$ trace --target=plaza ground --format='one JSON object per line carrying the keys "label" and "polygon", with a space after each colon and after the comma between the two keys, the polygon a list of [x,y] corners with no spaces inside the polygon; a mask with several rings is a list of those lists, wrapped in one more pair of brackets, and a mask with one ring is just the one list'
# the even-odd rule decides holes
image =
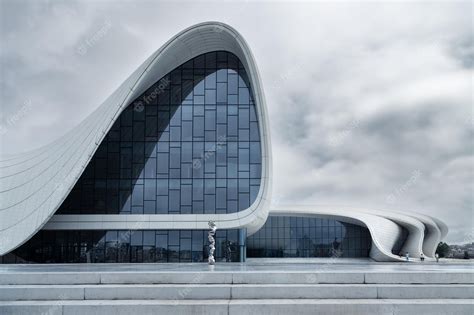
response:
{"label": "plaza ground", "polygon": [[432,262],[379,263],[366,259],[283,258],[279,259],[250,259],[245,263],[217,263],[214,267],[204,263],[132,264],[71,264],[49,265],[0,265],[0,314],[128,314],[132,313],[151,314],[161,313],[186,314],[413,314],[472,314],[474,293],[474,265],[469,261],[442,260],[438,263]]}

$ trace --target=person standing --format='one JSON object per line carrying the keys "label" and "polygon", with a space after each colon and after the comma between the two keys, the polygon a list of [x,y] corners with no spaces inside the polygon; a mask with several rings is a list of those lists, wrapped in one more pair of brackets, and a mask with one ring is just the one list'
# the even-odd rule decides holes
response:
{"label": "person standing", "polygon": [[439,254],[437,253],[435,255],[436,261],[438,264],[439,260]]}
{"label": "person standing", "polygon": [[425,258],[424,259],[424,254],[422,253],[420,253],[420,260],[423,262]]}
{"label": "person standing", "polygon": [[232,242],[228,241],[226,243],[226,262],[231,262],[232,260],[232,256],[231,243]]}

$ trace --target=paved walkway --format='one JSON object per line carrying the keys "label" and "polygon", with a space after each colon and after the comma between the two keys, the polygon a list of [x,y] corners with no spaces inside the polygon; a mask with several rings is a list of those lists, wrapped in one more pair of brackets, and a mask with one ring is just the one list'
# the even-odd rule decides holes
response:
{"label": "paved walkway", "polygon": [[455,261],[443,260],[439,263],[434,262],[400,263],[381,263],[366,259],[354,259],[306,258],[293,258],[255,259],[250,259],[245,263],[227,263],[221,262],[212,267],[204,263],[175,263],[137,264],[30,264],[0,265],[0,273],[33,272],[134,272],[167,272],[165,273],[180,272],[273,272],[277,271],[288,272],[316,272],[320,271],[337,272],[431,272],[463,272],[474,273],[474,261]]}

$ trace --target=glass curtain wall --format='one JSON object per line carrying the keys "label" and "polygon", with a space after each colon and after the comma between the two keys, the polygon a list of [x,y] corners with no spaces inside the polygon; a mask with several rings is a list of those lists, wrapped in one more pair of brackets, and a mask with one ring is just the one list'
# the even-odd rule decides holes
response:
{"label": "glass curtain wall", "polygon": [[[220,51],[203,54],[190,60],[160,79],[125,109],[106,136],[78,181],[56,214],[220,214],[233,213],[247,209],[256,200],[261,180],[261,147],[258,120],[253,95],[245,68],[236,56],[228,52]],[[204,261],[207,257],[207,231],[164,230],[160,231],[41,231],[29,241],[2,260],[41,262],[178,262]],[[216,258],[238,261],[238,230],[218,230]]]}
{"label": "glass curtain wall", "polygon": [[259,191],[261,178],[261,149],[257,115],[246,71],[236,56],[227,52],[212,52],[194,58],[171,72],[151,87],[123,112],[99,147],[85,171],[59,210],[58,214],[224,214],[245,210],[254,202]]}
{"label": "glass curtain wall", "polygon": [[[202,262],[207,260],[208,256],[209,244],[206,230],[151,230],[143,231],[139,230],[83,231],[50,231],[42,230],[25,244],[11,253],[0,258],[0,262],[5,263],[147,263],[188,262]],[[217,230],[215,237],[216,245],[216,250],[214,255],[218,261],[240,261],[239,236],[240,230]]]}
{"label": "glass curtain wall", "polygon": [[368,257],[370,249],[371,241],[370,233],[367,228],[334,220],[308,217],[269,216],[265,224],[258,232],[247,238],[247,257]]}

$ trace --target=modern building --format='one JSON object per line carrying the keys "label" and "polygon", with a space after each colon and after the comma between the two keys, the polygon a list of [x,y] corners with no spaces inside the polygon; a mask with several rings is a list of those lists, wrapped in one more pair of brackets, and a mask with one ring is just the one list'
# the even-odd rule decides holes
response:
{"label": "modern building", "polygon": [[222,23],[210,22],[193,26],[176,35],[151,56],[101,105],[79,125],[51,144],[30,152],[2,158],[0,165],[0,258],[3,263],[33,262],[42,263],[92,262],[200,262],[206,260],[208,221],[215,221],[218,228],[216,235],[216,258],[221,261],[243,261],[247,257],[370,257],[377,261],[399,261],[407,251],[411,257],[433,257],[437,244],[447,233],[447,226],[435,218],[417,214],[331,206],[293,206],[279,207],[271,205],[272,158],[267,109],[263,88],[255,60],[246,42],[236,30]]}

